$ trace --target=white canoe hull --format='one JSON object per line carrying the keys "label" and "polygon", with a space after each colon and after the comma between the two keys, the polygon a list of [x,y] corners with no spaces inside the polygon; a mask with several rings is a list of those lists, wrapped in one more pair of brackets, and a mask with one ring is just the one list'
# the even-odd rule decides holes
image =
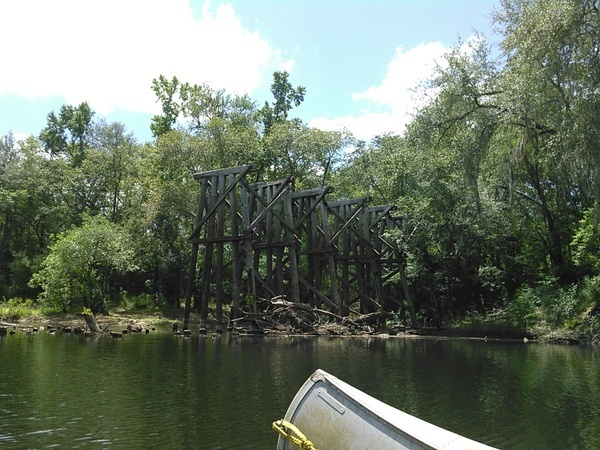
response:
{"label": "white canoe hull", "polygon": [[[317,450],[355,450],[412,449],[492,449],[492,448],[449,431],[407,414],[384,403],[319,369],[311,375],[298,392],[286,412],[284,420],[291,423],[301,431]],[[277,450],[298,449],[298,446],[280,434]]]}

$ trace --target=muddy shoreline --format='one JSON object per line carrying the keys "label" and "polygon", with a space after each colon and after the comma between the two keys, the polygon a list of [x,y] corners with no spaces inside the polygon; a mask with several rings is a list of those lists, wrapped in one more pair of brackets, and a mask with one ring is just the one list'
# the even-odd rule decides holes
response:
{"label": "muddy shoreline", "polygon": [[[463,339],[496,342],[529,343],[546,343],[566,345],[594,345],[589,340],[583,339],[574,332],[555,332],[539,336],[530,335],[525,333],[521,336],[507,336],[481,335],[484,333],[461,333],[460,331],[443,329],[410,329],[402,327],[397,327],[376,332],[368,330],[363,330],[337,329],[334,333],[324,332],[316,332],[306,333],[287,326],[280,329],[265,330],[267,332],[245,332],[248,330],[227,330],[224,334],[240,336],[288,337],[295,336],[318,337],[365,338],[378,338],[382,339],[399,338],[448,339]],[[175,324],[180,327],[183,319],[174,314],[113,313],[107,316],[97,316],[96,320],[103,333],[126,333],[131,330],[148,332],[158,330],[165,332],[172,331]],[[17,332],[29,333],[33,331],[65,328],[86,330],[86,322],[82,315],[65,314],[49,317],[26,317],[15,321],[0,317],[0,327]],[[205,333],[199,333],[199,319],[193,316],[190,320],[190,335],[200,335],[204,334],[216,336],[215,327],[210,324]]]}

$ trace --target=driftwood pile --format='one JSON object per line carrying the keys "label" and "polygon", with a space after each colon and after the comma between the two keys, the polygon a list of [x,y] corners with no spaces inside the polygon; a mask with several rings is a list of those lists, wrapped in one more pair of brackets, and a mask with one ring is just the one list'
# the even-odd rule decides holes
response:
{"label": "driftwood pile", "polygon": [[282,297],[277,297],[270,300],[263,300],[257,303],[259,312],[242,311],[242,317],[230,320],[229,329],[240,334],[303,334],[326,335],[343,335],[372,334],[385,327],[385,321],[391,314],[386,312],[375,312],[367,314],[354,314],[348,317],[343,317],[332,312],[317,308],[305,303],[296,303],[288,301]]}

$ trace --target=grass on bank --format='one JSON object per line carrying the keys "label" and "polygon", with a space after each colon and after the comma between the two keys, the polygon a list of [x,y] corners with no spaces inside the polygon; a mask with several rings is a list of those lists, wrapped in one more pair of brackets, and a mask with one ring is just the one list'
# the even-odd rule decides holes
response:
{"label": "grass on bank", "polygon": [[16,298],[11,298],[11,299],[0,301],[0,318],[4,319],[8,321],[15,322],[25,318],[32,319],[38,319],[46,317],[52,317],[61,314],[61,311],[53,307],[48,307],[41,304],[30,299]]}
{"label": "grass on bank", "polygon": [[[82,307],[75,307],[65,310],[55,307],[47,306],[31,299],[12,298],[7,300],[0,301],[0,320],[11,322],[18,322],[24,320],[31,322],[47,320],[68,321],[80,318]],[[105,317],[121,322],[133,321],[142,321],[147,325],[158,326],[169,326],[183,318],[183,309],[174,307],[170,308],[154,306],[141,301],[131,301],[108,308],[109,315]]]}

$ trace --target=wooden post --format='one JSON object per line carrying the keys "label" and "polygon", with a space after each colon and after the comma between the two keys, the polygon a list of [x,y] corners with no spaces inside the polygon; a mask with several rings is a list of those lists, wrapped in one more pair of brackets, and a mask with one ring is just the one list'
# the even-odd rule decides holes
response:
{"label": "wooden post", "polygon": [[321,201],[320,205],[322,220],[322,231],[323,229],[325,243],[328,273],[330,281],[331,299],[337,306],[338,314],[343,315],[342,306],[339,296],[337,285],[337,272],[334,255],[335,248],[331,239],[328,211],[325,203]]}
{"label": "wooden post", "polygon": [[[282,226],[281,221],[274,217],[273,232],[273,237],[275,268],[275,278],[273,284],[276,288],[276,292],[282,294],[285,292],[284,277],[284,268],[285,262],[284,257],[286,241],[285,240],[284,229]],[[274,208],[282,211],[284,210],[283,205],[284,198],[277,201],[280,204]],[[274,186],[271,186],[270,201],[275,201]],[[285,215],[283,212],[283,216],[288,219]]]}
{"label": "wooden post", "polygon": [[209,204],[212,212],[208,218],[206,223],[207,227],[207,240],[205,246],[205,256],[202,277],[202,301],[200,313],[200,333],[203,334],[207,333],[208,308],[211,292],[210,288],[212,275],[212,260],[214,248],[214,244],[216,235],[216,222],[214,213],[218,192],[218,175],[214,175],[210,177],[210,187],[211,187]]}
{"label": "wooden post", "polygon": [[[233,298],[232,313],[234,320],[240,316],[240,304],[241,286],[242,270],[240,244],[238,240],[234,240],[232,243],[232,268],[234,281],[233,286]],[[233,190],[230,194],[230,203],[231,231],[233,236],[239,236],[239,228],[238,197],[237,192]],[[233,174],[229,174],[229,184],[235,183]]]}
{"label": "wooden post", "polygon": [[[288,226],[284,231],[285,238],[284,238],[288,246],[289,268],[290,284],[291,300],[296,303],[300,302],[300,296],[298,266],[298,258],[296,248],[296,235]],[[283,200],[284,204],[284,213],[292,229],[296,229],[293,226],[293,217],[292,199],[291,194],[288,189]]]}
{"label": "wooden post", "polygon": [[[216,320],[216,333],[222,333],[223,329],[223,293],[224,249],[224,243],[221,239],[225,233],[225,221],[226,205],[225,201],[221,201],[217,210],[217,222],[216,235],[219,240],[217,242],[217,251],[215,273],[215,283],[216,287],[215,294]],[[225,190],[226,175],[224,174],[218,176],[218,192],[222,194]]]}
{"label": "wooden post", "polygon": [[253,212],[253,200],[246,186],[244,185],[241,192],[242,208],[242,219],[245,238],[244,244],[245,262],[247,277],[248,289],[252,296],[253,300],[253,310],[257,293],[257,289],[255,277],[253,246],[253,242],[256,232],[251,226],[251,220]]}
{"label": "wooden post", "polygon": [[[194,241],[199,236],[199,229],[198,232],[192,234],[189,239],[193,241],[192,246],[192,250],[189,273],[188,276],[184,311],[183,328],[184,330],[189,328],[189,321],[191,306],[191,301],[194,291],[197,268],[197,259],[199,248],[198,243]],[[203,214],[206,203],[206,190],[207,188],[205,180],[202,181],[198,204],[197,213],[195,223],[195,229],[202,219]]]}
{"label": "wooden post", "polygon": [[191,299],[193,294],[195,282],[197,259],[199,247],[197,243],[193,243],[188,277],[184,310],[183,327],[184,330],[189,328],[189,321],[191,306]]}

